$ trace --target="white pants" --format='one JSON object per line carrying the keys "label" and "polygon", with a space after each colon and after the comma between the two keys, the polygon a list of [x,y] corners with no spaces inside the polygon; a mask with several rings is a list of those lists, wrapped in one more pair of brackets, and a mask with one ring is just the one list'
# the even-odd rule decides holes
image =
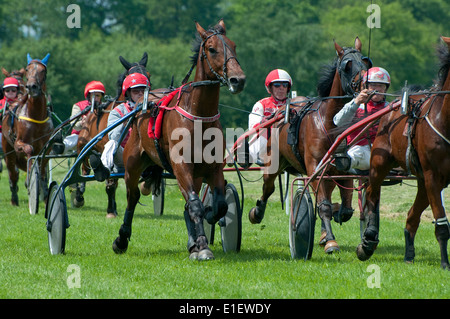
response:
{"label": "white pants", "polygon": [[[267,153],[267,143],[268,142],[267,138],[263,136],[259,136],[253,143],[250,143],[249,147],[250,161],[251,163],[255,163],[259,156],[260,153],[262,155]],[[251,142],[251,137],[250,140]]]}
{"label": "white pants", "polygon": [[370,167],[370,161],[371,149],[370,145],[354,145],[347,152],[351,159],[351,168],[355,169],[364,170],[368,170]]}
{"label": "white pants", "polygon": [[63,142],[65,147],[64,148],[64,154],[68,153],[73,150],[75,150],[77,145],[78,139],[78,134],[72,134],[66,137],[65,137]]}

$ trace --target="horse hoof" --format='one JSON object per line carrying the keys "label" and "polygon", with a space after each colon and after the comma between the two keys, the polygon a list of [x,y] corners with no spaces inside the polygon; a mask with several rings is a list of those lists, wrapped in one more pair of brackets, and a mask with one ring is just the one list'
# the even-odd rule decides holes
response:
{"label": "horse hoof", "polygon": [[128,247],[128,240],[126,239],[124,240],[120,238],[120,236],[114,240],[112,247],[113,251],[117,254],[122,254],[126,252]]}
{"label": "horse hoof", "polygon": [[112,219],[117,217],[119,215],[115,212],[110,212],[112,213],[107,213],[106,218],[108,219]]}
{"label": "horse hoof", "polygon": [[249,219],[252,224],[257,224],[261,223],[261,222],[263,218],[258,217],[256,213],[257,207],[253,207],[249,212]]}
{"label": "horse hoof", "polygon": [[144,182],[140,184],[140,190],[142,195],[146,196],[150,195],[151,191],[151,187],[149,184],[147,187],[145,180]]}
{"label": "horse hoof", "polygon": [[200,261],[210,260],[214,260],[214,256],[212,252],[209,248],[206,248],[198,252],[197,260]]}
{"label": "horse hoof", "polygon": [[367,253],[364,249],[361,243],[357,247],[356,252],[357,256],[360,261],[365,261],[369,259],[373,253]]}
{"label": "horse hoof", "polygon": [[330,254],[332,254],[334,252],[340,252],[340,250],[339,246],[335,240],[328,240],[324,248],[325,253]]}
{"label": "horse hoof", "polygon": [[71,195],[71,199],[72,207],[76,208],[80,208],[80,207],[84,206],[84,199],[81,195],[79,198],[76,194],[76,192],[72,192]]}

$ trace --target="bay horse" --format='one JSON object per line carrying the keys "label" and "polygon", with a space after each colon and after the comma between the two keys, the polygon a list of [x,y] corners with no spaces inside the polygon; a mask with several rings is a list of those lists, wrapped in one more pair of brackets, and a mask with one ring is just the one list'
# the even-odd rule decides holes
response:
{"label": "bay horse", "polygon": [[[297,114],[293,116],[301,116],[298,131],[294,132],[296,142],[289,144],[288,139],[291,124],[282,122],[272,126],[280,132],[278,138],[268,140],[263,179],[263,194],[256,204],[249,212],[250,223],[256,224],[262,221],[268,200],[275,188],[275,180],[285,170],[291,173],[311,176],[333,142],[337,136],[338,132],[333,122],[333,117],[353,96],[360,88],[363,74],[370,68],[370,60],[361,54],[361,40],[356,36],[354,48],[342,47],[335,42],[334,44],[337,56],[333,63],[324,68],[318,83],[318,89],[319,97],[306,102],[304,97],[298,97],[297,100],[303,101],[297,108],[293,102],[292,108]],[[320,181],[316,179],[311,183],[317,193],[315,198],[318,205],[318,213],[322,223],[322,232],[319,244],[324,245],[324,251],[329,254],[340,251],[332,231],[331,222],[334,214],[336,222],[344,222],[349,220],[353,213],[351,197],[352,180],[343,180],[338,183],[345,187],[340,187],[342,203],[339,213],[333,211],[331,200],[332,192],[336,185],[333,180],[326,180]],[[268,171],[267,167],[273,164],[276,156],[271,154],[274,147],[278,148],[278,166],[277,170]],[[338,171],[333,167],[328,172],[332,174]]]}
{"label": "bay horse", "polygon": [[[194,54],[191,58],[196,69],[194,80],[178,89],[176,95],[167,106],[162,121],[161,138],[151,139],[148,134],[149,123],[151,115],[144,112],[137,115],[132,127],[132,132],[124,150],[125,173],[124,177],[127,191],[127,204],[123,223],[120,228],[119,235],[113,242],[113,250],[117,253],[126,252],[132,229],[132,221],[136,205],[140,197],[138,183],[142,172],[150,167],[156,170],[155,179],[160,178],[162,169],[166,168],[174,174],[185,201],[184,215],[188,233],[188,247],[190,259],[205,260],[213,259],[214,255],[208,246],[203,224],[204,217],[212,225],[227,213],[227,205],[224,195],[223,153],[225,145],[218,110],[220,87],[225,84],[233,95],[242,91],[245,83],[245,75],[236,57],[235,43],[226,36],[225,23],[221,19],[215,26],[206,30],[196,22],[197,37],[193,49]],[[215,151],[223,155],[220,160],[209,163],[204,160],[202,156],[206,143],[194,143],[194,136],[202,136],[207,129],[217,132],[214,142],[216,146]],[[207,214],[198,195],[204,179],[214,191],[215,209]],[[173,130],[185,133],[182,139],[172,136]],[[183,156],[173,151],[185,144],[189,145],[183,149]],[[199,153],[202,159],[196,160]]]}
{"label": "bay horse", "polygon": [[[18,197],[18,187],[17,185],[19,174],[16,167],[24,171],[28,172],[30,168],[27,164],[29,158],[38,155],[49,139],[54,127],[47,107],[46,86],[47,63],[50,56],[48,53],[43,60],[36,59],[32,59],[28,53],[27,57],[28,63],[26,70],[26,88],[28,93],[22,96],[5,111],[2,122],[2,144],[5,154],[5,160],[9,175],[9,180],[11,193],[11,204],[15,206],[19,206]],[[40,184],[44,192],[44,198],[46,198],[48,190],[47,175],[47,164],[48,160],[44,157],[40,165]]]}
{"label": "bay horse", "polygon": [[[79,134],[77,145],[77,152],[79,155],[81,151],[91,139],[106,128],[109,114],[114,108],[124,101],[125,98],[122,94],[122,85],[126,76],[132,73],[142,73],[150,79],[150,74],[146,69],[148,59],[148,55],[145,51],[139,62],[129,62],[121,56],[118,57],[125,70],[123,73],[119,75],[117,82],[117,92],[116,96],[112,101],[108,101],[99,107],[95,107],[93,112],[88,113]],[[113,218],[117,216],[116,200],[115,199],[118,180],[109,177],[106,181],[106,192],[108,197],[107,214],[107,218]],[[73,204],[77,207],[83,206],[84,200],[85,182],[77,183],[76,192]],[[102,140],[95,144],[94,148],[98,153],[102,153],[105,145],[108,141],[108,136],[106,133]],[[82,166],[83,175],[89,174],[90,170],[86,156],[86,161]]]}
{"label": "bay horse", "polygon": [[370,165],[369,185],[366,192],[366,203],[364,207],[364,213],[368,223],[357,249],[357,255],[360,260],[367,260],[372,256],[379,242],[379,226],[380,222],[379,213],[381,183],[392,168],[400,166],[406,171],[410,171],[417,179],[417,192],[415,200],[407,215],[406,226],[404,230],[405,242],[405,262],[413,262],[415,256],[414,239],[418,229],[422,212],[430,205],[435,219],[435,235],[440,247],[442,269],[450,269],[447,250],[447,245],[450,234],[450,226],[442,203],[441,192],[450,182],[450,37],[442,37],[443,42],[438,51],[441,64],[436,86],[429,91],[410,95],[407,101],[410,110],[405,115],[398,109],[387,114],[381,118],[377,134],[372,146]]}

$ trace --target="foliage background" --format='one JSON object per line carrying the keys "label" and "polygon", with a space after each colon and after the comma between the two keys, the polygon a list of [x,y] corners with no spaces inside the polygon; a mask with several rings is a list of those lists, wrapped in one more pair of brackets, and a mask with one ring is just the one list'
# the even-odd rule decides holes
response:
{"label": "foliage background", "polygon": [[[27,52],[34,58],[42,58],[50,51],[51,57],[48,66],[48,92],[51,96],[57,115],[63,119],[70,117],[71,104],[83,99],[84,84],[95,79],[104,82],[109,95],[115,95],[117,77],[124,70],[117,57],[121,55],[130,61],[139,61],[145,51],[149,54],[149,67],[153,88],[169,86],[173,75],[178,86],[190,67],[191,44],[195,36],[195,20],[205,28],[224,18],[228,35],[237,45],[237,56],[247,76],[246,88],[241,94],[233,96],[224,88],[220,98],[223,127],[247,127],[247,114],[227,107],[239,108],[248,112],[255,102],[266,95],[263,82],[268,72],[275,68],[284,68],[293,76],[294,88],[300,95],[315,96],[318,73],[322,65],[333,60],[335,56],[333,39],[342,46],[353,46],[356,35],[363,41],[363,54],[370,55],[375,64],[389,69],[392,79],[391,92],[399,91],[405,82],[430,86],[438,71],[435,50],[441,35],[450,36],[450,6],[447,0],[259,0],[167,0],[163,2],[152,0],[120,0],[89,1],[34,0],[10,1],[0,0],[0,66],[10,70],[25,67]],[[371,12],[366,11],[371,1],[381,7],[381,28],[369,29],[366,22]],[[72,12],[66,9],[73,2],[81,7],[81,28],[68,28],[66,22]]]}

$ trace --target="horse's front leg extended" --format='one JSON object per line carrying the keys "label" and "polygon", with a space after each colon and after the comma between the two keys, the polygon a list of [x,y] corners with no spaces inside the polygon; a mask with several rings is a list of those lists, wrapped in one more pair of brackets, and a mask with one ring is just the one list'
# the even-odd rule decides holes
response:
{"label": "horse's front leg extended", "polygon": [[129,171],[128,165],[125,174],[125,182],[127,190],[127,207],[125,211],[123,223],[120,228],[119,232],[119,236],[114,240],[113,245],[113,249],[115,253],[120,254],[126,252],[128,246],[128,242],[131,236],[132,232],[132,222],[134,214],[135,208],[139,200],[140,196],[140,192],[138,186],[139,177],[141,171]]}
{"label": "horse's front leg extended", "polygon": [[177,174],[178,167],[173,170],[176,176],[180,188],[186,201],[184,213],[185,221],[188,233],[188,250],[190,254],[190,259],[195,260],[207,260],[214,259],[214,256],[212,252],[209,248],[203,224],[203,220],[205,216],[205,212],[203,204],[200,199],[197,192],[200,188],[202,179],[194,180],[191,174],[186,173],[188,170],[184,169],[178,170],[185,174]]}

